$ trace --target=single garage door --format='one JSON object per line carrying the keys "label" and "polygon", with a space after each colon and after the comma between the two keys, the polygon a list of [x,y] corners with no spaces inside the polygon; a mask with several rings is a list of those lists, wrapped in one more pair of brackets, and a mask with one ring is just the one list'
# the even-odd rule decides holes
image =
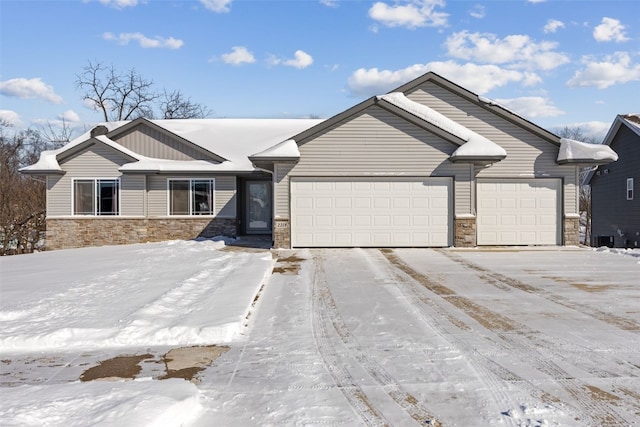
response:
{"label": "single garage door", "polygon": [[449,246],[451,237],[450,211],[451,207],[451,178],[400,178],[396,179],[348,178],[291,178],[291,229],[292,247],[389,247]]}
{"label": "single garage door", "polygon": [[515,179],[511,180],[499,179],[485,179],[477,181],[477,245],[556,245],[561,243],[560,236],[560,195],[561,183],[559,179]]}

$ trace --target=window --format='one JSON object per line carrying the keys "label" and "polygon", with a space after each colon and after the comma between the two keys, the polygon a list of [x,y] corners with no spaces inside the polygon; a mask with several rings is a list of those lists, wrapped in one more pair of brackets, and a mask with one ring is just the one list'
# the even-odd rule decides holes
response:
{"label": "window", "polygon": [[73,205],[73,215],[119,215],[119,179],[75,179],[73,183],[74,198]]}
{"label": "window", "polygon": [[627,178],[626,191],[627,196],[627,200],[633,200],[634,198],[634,179],[632,178]]}
{"label": "window", "polygon": [[168,181],[169,197],[169,215],[214,215],[214,189],[215,187],[213,179],[172,179]]}

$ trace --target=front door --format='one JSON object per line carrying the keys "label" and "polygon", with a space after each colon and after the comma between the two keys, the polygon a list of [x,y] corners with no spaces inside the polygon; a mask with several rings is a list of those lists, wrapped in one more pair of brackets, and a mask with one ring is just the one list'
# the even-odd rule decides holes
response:
{"label": "front door", "polygon": [[272,229],[272,206],[271,181],[245,181],[246,207],[247,210],[246,215],[246,230],[247,234],[271,233]]}

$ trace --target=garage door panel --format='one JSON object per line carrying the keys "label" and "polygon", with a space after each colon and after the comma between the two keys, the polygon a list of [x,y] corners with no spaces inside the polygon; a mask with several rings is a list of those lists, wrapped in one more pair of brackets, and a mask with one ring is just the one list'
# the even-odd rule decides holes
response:
{"label": "garage door panel", "polygon": [[452,179],[448,178],[396,178],[390,179],[354,178],[291,178],[291,234],[293,247],[370,246],[449,246],[452,234],[450,215]]}
{"label": "garage door panel", "polygon": [[479,245],[555,245],[560,243],[560,197],[561,183],[559,179],[526,179],[518,180],[490,179],[479,180],[477,184],[477,236]]}

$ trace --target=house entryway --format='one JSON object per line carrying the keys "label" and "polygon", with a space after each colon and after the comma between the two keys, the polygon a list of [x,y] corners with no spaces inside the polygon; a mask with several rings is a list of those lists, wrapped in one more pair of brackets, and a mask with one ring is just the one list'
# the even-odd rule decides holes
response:
{"label": "house entryway", "polygon": [[246,180],[244,183],[244,193],[245,197],[244,204],[244,232],[247,234],[272,234],[272,185],[271,181],[257,180]]}

